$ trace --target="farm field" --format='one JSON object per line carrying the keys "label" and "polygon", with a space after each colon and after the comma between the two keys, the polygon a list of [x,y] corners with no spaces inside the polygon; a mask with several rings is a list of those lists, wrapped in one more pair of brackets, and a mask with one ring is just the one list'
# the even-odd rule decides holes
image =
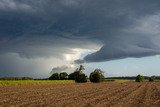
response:
{"label": "farm field", "polygon": [[116,107],[143,107],[141,106],[150,107],[159,107],[160,103],[160,82],[144,82],[140,83],[132,82],[105,82],[101,83],[83,83],[61,84],[44,84],[38,85],[40,84],[30,85],[32,84],[26,85],[7,85],[9,86],[0,85],[0,107],[7,106],[18,106],[22,107],[27,106],[42,106],[63,107],[76,107],[74,106],[81,107],[111,107],[109,106]]}

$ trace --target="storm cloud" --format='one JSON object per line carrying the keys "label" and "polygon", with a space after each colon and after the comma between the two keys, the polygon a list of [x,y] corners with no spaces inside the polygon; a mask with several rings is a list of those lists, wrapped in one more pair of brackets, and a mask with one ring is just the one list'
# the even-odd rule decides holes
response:
{"label": "storm cloud", "polygon": [[[160,37],[160,25],[160,1],[156,0],[116,0],[50,0],[10,0],[0,0],[0,56],[10,53],[16,53],[22,58],[32,59],[53,57],[63,59],[64,54],[73,54],[71,50],[75,48],[88,49],[88,50],[101,48],[93,53],[87,55],[82,59],[75,59],[75,62],[98,62],[119,59],[130,57],[143,57],[155,55],[160,54],[160,43],[159,45]],[[3,58],[3,60],[1,59],[2,64],[4,60],[8,60]],[[4,68],[0,64],[0,68]]]}

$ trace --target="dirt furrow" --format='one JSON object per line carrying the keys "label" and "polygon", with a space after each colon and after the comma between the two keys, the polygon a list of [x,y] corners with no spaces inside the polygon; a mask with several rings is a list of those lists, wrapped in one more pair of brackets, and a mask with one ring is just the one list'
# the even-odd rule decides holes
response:
{"label": "dirt furrow", "polygon": [[[50,97],[50,100],[56,103],[56,105],[66,105],[67,103],[70,104],[77,101],[78,100],[84,101],[88,99],[89,97],[90,95],[91,97],[96,95],[96,93],[100,93],[101,96],[104,92],[106,87],[104,87],[105,83],[104,85],[100,85],[92,84],[92,88],[88,88],[84,90],[84,89],[80,91],[79,90],[78,92],[76,87],[74,91],[73,89],[70,93],[62,94],[59,95],[59,97],[58,95],[56,99],[53,99],[53,97]],[[107,90],[109,89],[111,88],[107,88]],[[112,88],[114,88],[113,86]],[[87,96],[88,98],[86,98]],[[93,87],[94,86],[96,87]]]}
{"label": "dirt furrow", "polygon": [[142,86],[136,90],[132,92],[132,93],[125,97],[118,103],[115,105],[113,106],[118,107],[140,107],[145,106],[146,107],[148,106],[147,102],[150,100],[148,100],[150,95],[149,94],[151,90],[151,87],[149,83],[139,83],[143,85]]}
{"label": "dirt furrow", "polygon": [[138,84],[135,84],[129,87],[130,88],[126,88],[121,92],[119,92],[110,97],[111,96],[108,96],[108,100],[102,100],[102,103],[98,105],[100,106],[104,106],[102,107],[108,106],[106,107],[110,106],[114,106],[119,102],[121,102],[121,100],[132,93],[136,90],[142,87],[142,85],[140,84],[136,85]]}
{"label": "dirt furrow", "polygon": [[13,105],[17,107],[32,106],[45,106],[72,107],[78,106],[79,107],[111,107],[139,107],[143,106],[150,107],[158,107],[160,104],[160,83],[158,82],[144,82],[140,83],[132,82],[121,83],[111,82],[105,82],[103,83],[94,84],[92,83],[81,84],[49,85],[40,85],[34,86],[30,85],[26,86],[18,86],[0,87],[0,107],[12,106]]}
{"label": "dirt furrow", "polygon": [[152,101],[151,104],[155,106],[160,105],[160,83],[159,85],[155,84],[153,84],[151,93],[152,93],[151,97]]}
{"label": "dirt furrow", "polygon": [[[59,95],[54,96],[54,93],[51,97],[51,95],[47,96],[46,95],[47,99],[46,101],[43,97],[42,100],[34,100],[30,102],[30,104],[35,103],[35,102],[44,100],[45,103],[48,103],[48,101],[52,101],[54,104],[59,105],[66,105],[66,103],[67,101],[69,105],[74,102],[75,103],[80,100],[82,101],[83,100],[84,102],[88,100],[86,99],[88,99],[90,95],[90,98],[92,98],[98,94],[95,93],[99,93],[99,95],[101,95],[105,94],[108,89],[114,89],[114,84],[113,87],[108,87],[109,83],[108,85],[105,84],[91,84],[92,86],[92,88],[85,88],[83,87],[84,89],[80,91],[81,90],[76,87],[74,88],[76,89],[71,90],[71,92],[65,94],[64,92],[64,94],[60,93]],[[121,85],[117,85],[116,83],[116,88],[115,90],[117,90],[117,88]],[[85,98],[87,97],[88,95],[88,98]],[[104,86],[106,85],[106,87]],[[56,100],[55,98],[56,96]]]}
{"label": "dirt furrow", "polygon": [[[93,106],[107,98],[108,100],[108,96],[111,96],[117,93],[119,93],[123,92],[126,88],[130,88],[130,86],[126,85],[121,85],[112,89],[107,89],[107,87],[103,90],[105,91],[100,91],[95,93],[91,95],[86,94],[85,96],[78,96],[74,98],[77,98],[73,100],[75,101],[72,100],[71,102],[70,100],[66,102],[68,103],[64,103],[64,105],[68,105],[69,107],[70,103],[77,102],[75,103],[78,107],[78,105],[81,106],[88,106],[89,103],[92,107]],[[81,103],[82,101],[84,103]],[[81,102],[79,102],[80,100]]]}

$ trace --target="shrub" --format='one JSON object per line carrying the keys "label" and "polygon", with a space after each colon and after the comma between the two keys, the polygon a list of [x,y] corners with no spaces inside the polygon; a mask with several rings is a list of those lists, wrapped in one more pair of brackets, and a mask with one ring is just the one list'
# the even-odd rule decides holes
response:
{"label": "shrub", "polygon": [[135,81],[138,82],[142,82],[144,79],[144,77],[140,75],[137,76]]}
{"label": "shrub", "polygon": [[60,81],[61,80],[66,80],[68,75],[66,72],[63,72],[59,74]]}
{"label": "shrub", "polygon": [[57,73],[52,74],[49,78],[49,80],[59,80],[59,74]]}
{"label": "shrub", "polygon": [[89,78],[91,82],[97,83],[103,81],[105,79],[103,73],[100,69],[96,69],[90,74]]}

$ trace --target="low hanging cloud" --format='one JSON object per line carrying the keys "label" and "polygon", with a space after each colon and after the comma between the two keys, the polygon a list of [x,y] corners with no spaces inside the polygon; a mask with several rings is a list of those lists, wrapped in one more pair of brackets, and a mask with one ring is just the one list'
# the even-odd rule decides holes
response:
{"label": "low hanging cloud", "polygon": [[64,71],[66,71],[68,69],[73,68],[71,66],[63,65],[64,66],[60,66],[52,68],[52,72],[51,70],[50,74],[57,73]]}
{"label": "low hanging cloud", "polygon": [[160,45],[158,41],[160,40],[160,30],[159,32],[160,25],[159,27],[160,21],[160,13],[156,14],[155,14],[140,18],[141,19],[135,19],[135,20],[134,24],[123,30],[122,31],[119,36],[121,37],[115,37],[114,41],[107,41],[106,39],[106,42],[102,48],[96,52],[85,56],[83,60],[79,60],[79,62],[92,62],[107,61],[111,60],[120,59],[131,57],[139,58],[142,57],[151,56],[155,55],[160,54]]}
{"label": "low hanging cloud", "polygon": [[103,46],[100,50],[95,53],[90,54],[84,57],[84,60],[80,61],[82,62],[86,62],[84,61],[90,62],[94,62],[107,61],[111,60],[120,59],[131,57],[140,58],[140,57],[151,56],[155,55],[160,54],[160,51],[153,48],[150,48],[146,47],[148,48],[141,46],[143,47],[136,45],[131,45],[127,46],[127,44],[123,47],[119,47],[118,45],[112,46],[114,47]]}

